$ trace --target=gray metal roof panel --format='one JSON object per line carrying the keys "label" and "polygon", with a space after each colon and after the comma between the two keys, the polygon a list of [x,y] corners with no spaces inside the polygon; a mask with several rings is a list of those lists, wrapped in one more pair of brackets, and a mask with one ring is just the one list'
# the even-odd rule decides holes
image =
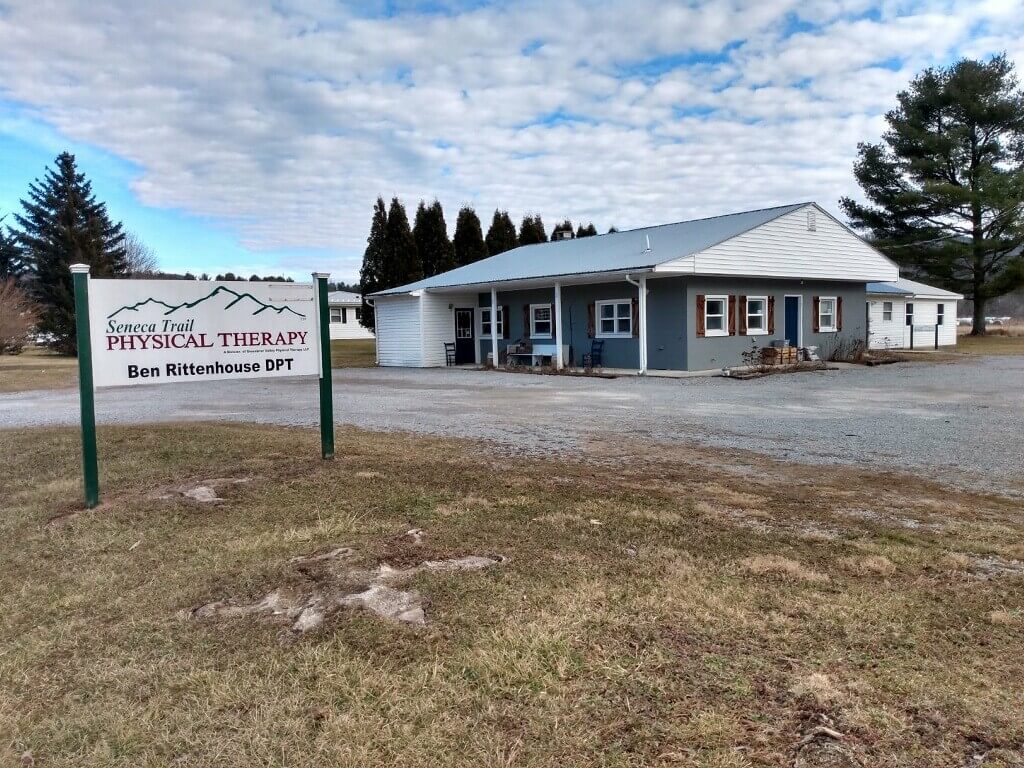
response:
{"label": "gray metal roof panel", "polygon": [[795,210],[808,203],[789,205],[642,228],[596,236],[524,246],[412,283],[372,294],[381,295],[405,293],[423,289],[462,286],[572,275],[645,269],[674,259],[694,254]]}

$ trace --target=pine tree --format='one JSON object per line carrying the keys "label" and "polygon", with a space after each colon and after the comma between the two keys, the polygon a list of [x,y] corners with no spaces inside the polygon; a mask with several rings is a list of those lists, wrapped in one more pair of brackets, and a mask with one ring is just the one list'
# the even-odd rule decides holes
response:
{"label": "pine tree", "polygon": [[14,232],[3,226],[4,217],[0,217],[0,284],[9,279],[18,279],[26,272],[26,266],[21,247]]}
{"label": "pine tree", "polygon": [[519,233],[519,244],[522,246],[546,242],[548,239],[542,219],[539,214],[531,216],[532,215],[526,214],[521,223]]}
{"label": "pine tree", "polygon": [[392,288],[423,279],[423,270],[415,241],[409,223],[405,207],[397,197],[393,196],[388,213],[385,243],[385,255],[383,273],[384,283],[383,288]]}
{"label": "pine tree", "polygon": [[480,260],[488,256],[487,248],[483,235],[480,220],[472,207],[467,205],[460,209],[457,219],[453,242],[456,266],[463,266]]}
{"label": "pine tree", "polygon": [[593,236],[598,234],[595,226],[590,222],[585,228],[581,223],[577,229],[575,236],[577,238]]}
{"label": "pine tree", "polygon": [[897,98],[900,105],[885,116],[889,127],[880,144],[861,143],[853,172],[868,201],[866,205],[845,197],[840,204],[854,227],[868,233],[877,244],[913,276],[920,276],[962,293],[974,302],[973,334],[985,334],[985,303],[1024,284],[1024,215],[1024,92],[1018,89],[1011,62],[998,55],[987,62],[965,59],[946,68],[925,70]]}
{"label": "pine tree", "polygon": [[54,169],[48,169],[43,180],[36,179],[29,187],[28,199],[21,201],[26,215],[14,215],[20,230],[19,239],[33,268],[32,294],[40,309],[39,332],[51,336],[50,346],[63,353],[77,353],[72,277],[69,268],[72,263],[90,264],[92,277],[106,278],[124,275],[126,270],[123,228],[109,219],[105,204],[96,200],[89,181],[77,170],[74,156],[66,151],[56,158]]}
{"label": "pine tree", "polygon": [[413,231],[413,235],[421,263],[424,277],[429,277],[452,269],[455,265],[453,246],[449,238],[441,204],[436,199],[429,207],[421,200],[417,209]]}
{"label": "pine tree", "polygon": [[566,219],[561,223],[556,225],[552,233],[551,240],[559,240],[559,233],[564,232],[568,233],[568,239],[572,239],[574,237],[573,226],[570,220]]}
{"label": "pine tree", "polygon": [[387,229],[387,212],[386,205],[382,197],[378,197],[374,206],[370,230],[360,272],[360,289],[363,295],[362,309],[360,323],[365,327],[372,330],[375,326],[374,308],[366,301],[366,295],[385,289],[383,272],[384,266]]}
{"label": "pine tree", "polygon": [[485,239],[488,252],[492,256],[515,248],[519,245],[515,227],[507,212],[495,209],[491,224]]}

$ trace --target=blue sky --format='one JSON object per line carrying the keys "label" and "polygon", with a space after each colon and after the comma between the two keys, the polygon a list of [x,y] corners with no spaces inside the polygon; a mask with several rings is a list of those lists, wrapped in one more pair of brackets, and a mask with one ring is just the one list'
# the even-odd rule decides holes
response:
{"label": "blue sky", "polygon": [[0,0],[0,214],[17,208],[29,185],[64,148],[72,151],[113,214],[154,249],[164,270],[305,275],[324,269],[346,280],[356,277],[374,197],[399,195],[412,210],[420,198],[442,200],[451,229],[460,204],[473,204],[486,225],[495,207],[542,214],[549,227],[565,218],[594,223],[602,231],[814,198],[835,212],[839,196],[857,193],[850,171],[858,140],[877,140],[896,92],[921,68],[1004,51],[1019,65],[1024,62],[1024,0],[726,0],[687,3],[554,0],[531,2],[386,2],[350,5],[322,0],[220,0],[169,7],[154,0]]}

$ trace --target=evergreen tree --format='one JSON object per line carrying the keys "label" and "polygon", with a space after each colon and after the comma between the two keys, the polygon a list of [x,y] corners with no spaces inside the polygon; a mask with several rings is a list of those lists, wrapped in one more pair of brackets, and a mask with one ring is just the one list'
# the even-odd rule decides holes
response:
{"label": "evergreen tree", "polygon": [[552,233],[551,240],[555,240],[559,239],[559,233],[564,232],[568,233],[569,239],[574,238],[573,227],[571,220],[567,219],[555,226]]}
{"label": "evergreen tree", "polygon": [[365,296],[384,289],[384,266],[387,229],[387,210],[383,197],[378,197],[374,207],[371,226],[360,272],[360,286],[363,297],[360,323],[365,327],[372,330],[375,326],[374,308],[367,302]]}
{"label": "evergreen tree", "polygon": [[898,107],[885,115],[889,128],[880,144],[861,143],[853,172],[867,199],[867,205],[845,197],[840,204],[854,227],[868,233],[877,245],[912,275],[932,280],[973,300],[974,312],[973,334],[985,334],[985,303],[1024,284],[1024,216],[1024,94],[1017,87],[1012,64],[1002,55],[985,62],[965,59],[945,68],[927,69],[912,81],[908,90],[898,93]]}
{"label": "evergreen tree", "polygon": [[423,271],[416,245],[404,205],[397,198],[393,196],[388,213],[385,246],[385,255],[383,273],[384,283],[383,288],[390,288],[421,280],[423,276]]}
{"label": "evergreen tree", "polygon": [[20,229],[19,239],[33,267],[32,294],[40,309],[39,331],[52,337],[50,345],[62,353],[77,353],[72,276],[68,267],[75,263],[90,264],[92,277],[106,278],[125,275],[126,267],[121,224],[110,221],[104,204],[96,200],[89,181],[77,170],[74,156],[65,152],[56,158],[54,169],[48,169],[43,180],[36,179],[29,187],[28,199],[21,201],[26,215],[14,216]]}
{"label": "evergreen tree", "polygon": [[487,248],[483,235],[480,220],[472,207],[467,205],[460,209],[457,219],[453,242],[456,265],[463,266],[480,260],[488,256]]}
{"label": "evergreen tree", "polygon": [[617,233],[619,231],[618,228],[613,225],[611,226],[610,226],[607,232],[607,234]]}
{"label": "evergreen tree", "polygon": [[0,284],[9,279],[18,279],[25,273],[26,267],[22,250],[19,244],[15,233],[3,226],[4,217],[0,217]]}
{"label": "evergreen tree", "polygon": [[576,232],[575,237],[578,238],[593,236],[598,234],[595,226],[590,222],[585,228],[581,222]]}
{"label": "evergreen tree", "polygon": [[519,245],[515,227],[507,212],[495,209],[491,224],[485,239],[488,252],[492,256],[515,248]]}
{"label": "evergreen tree", "polygon": [[424,277],[429,277],[452,269],[455,265],[453,246],[449,238],[441,204],[436,199],[429,207],[421,200],[417,209],[413,231],[413,235],[421,263]]}
{"label": "evergreen tree", "polygon": [[531,216],[528,213],[523,219],[520,226],[519,235],[519,243],[521,246],[547,242],[548,238],[540,214]]}

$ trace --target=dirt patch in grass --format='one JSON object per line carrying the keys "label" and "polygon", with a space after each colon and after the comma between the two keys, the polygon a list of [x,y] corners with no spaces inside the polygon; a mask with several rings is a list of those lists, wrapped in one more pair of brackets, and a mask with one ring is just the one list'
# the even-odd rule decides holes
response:
{"label": "dirt patch in grass", "polygon": [[[921,768],[1016,764],[1024,739],[1024,662],[1020,650],[1024,525],[1018,500],[946,488],[922,478],[844,468],[789,465],[748,454],[629,442],[591,446],[580,461],[500,456],[475,443],[339,430],[336,462],[320,461],[317,433],[309,430],[194,424],[100,430],[103,507],[48,527],[55,514],[74,511],[80,499],[78,437],[75,430],[0,431],[6,467],[0,478],[0,760],[17,763],[23,753],[45,766],[269,765],[789,766],[860,765]],[[260,478],[215,489],[223,502],[204,504],[153,490],[199,484],[212,478]],[[507,560],[471,573],[423,565],[472,555]],[[338,597],[312,625],[295,626],[318,593]],[[943,521],[941,528],[909,527],[900,520]],[[406,605],[384,588],[417,596],[419,604]],[[383,564],[404,574],[394,581],[379,578]],[[399,620],[419,607],[427,624]]]}

